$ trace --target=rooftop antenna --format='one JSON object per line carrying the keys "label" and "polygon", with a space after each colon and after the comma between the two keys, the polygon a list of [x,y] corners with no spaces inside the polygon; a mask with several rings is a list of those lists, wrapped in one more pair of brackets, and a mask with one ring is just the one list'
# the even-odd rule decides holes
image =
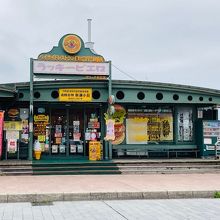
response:
{"label": "rooftop antenna", "polygon": [[92,50],[95,50],[93,48],[94,44],[95,43],[91,41],[91,23],[92,19],[87,19],[88,23],[88,42],[86,42],[86,47]]}

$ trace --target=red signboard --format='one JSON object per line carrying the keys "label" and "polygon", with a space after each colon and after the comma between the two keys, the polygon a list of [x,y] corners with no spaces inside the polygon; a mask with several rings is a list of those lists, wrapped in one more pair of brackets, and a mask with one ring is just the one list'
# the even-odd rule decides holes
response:
{"label": "red signboard", "polygon": [[3,125],[4,117],[4,113],[2,110],[0,113],[0,160],[2,156],[2,146],[3,132]]}

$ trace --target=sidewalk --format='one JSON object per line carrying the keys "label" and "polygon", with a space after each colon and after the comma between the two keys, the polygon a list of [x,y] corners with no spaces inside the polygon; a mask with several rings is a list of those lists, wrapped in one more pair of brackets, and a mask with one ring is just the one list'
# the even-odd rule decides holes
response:
{"label": "sidewalk", "polygon": [[183,198],[213,198],[216,191],[220,191],[220,174],[151,174],[147,175],[79,175],[72,176],[68,175],[64,176],[0,176],[0,202],[37,202],[60,201],[83,200],[98,200],[121,199],[160,199]]}

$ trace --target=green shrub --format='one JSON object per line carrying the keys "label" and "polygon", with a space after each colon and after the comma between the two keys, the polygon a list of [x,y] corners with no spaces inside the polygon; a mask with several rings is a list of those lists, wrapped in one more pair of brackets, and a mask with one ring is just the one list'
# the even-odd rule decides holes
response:
{"label": "green shrub", "polygon": [[220,192],[218,191],[214,193],[214,198],[220,198]]}

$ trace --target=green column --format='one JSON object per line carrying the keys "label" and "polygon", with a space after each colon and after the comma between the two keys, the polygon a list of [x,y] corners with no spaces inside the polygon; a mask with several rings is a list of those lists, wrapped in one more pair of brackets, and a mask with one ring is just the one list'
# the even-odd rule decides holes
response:
{"label": "green column", "polygon": [[34,78],[33,73],[33,60],[31,57],[30,62],[30,97],[29,114],[29,142],[28,155],[28,159],[30,160],[34,159],[32,158],[33,140],[33,108],[34,110],[33,103],[33,76]]}

